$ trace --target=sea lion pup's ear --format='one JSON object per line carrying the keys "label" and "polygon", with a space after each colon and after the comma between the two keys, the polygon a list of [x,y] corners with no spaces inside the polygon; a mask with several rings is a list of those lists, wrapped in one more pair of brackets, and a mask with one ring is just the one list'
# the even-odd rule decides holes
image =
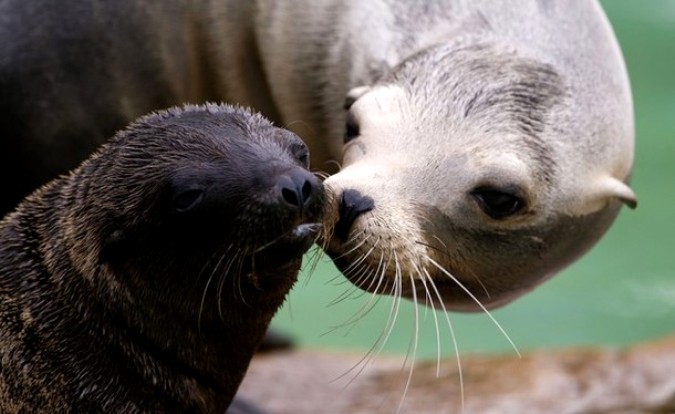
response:
{"label": "sea lion pup's ear", "polygon": [[345,110],[349,110],[355,101],[368,92],[372,88],[369,86],[358,86],[360,87],[355,87],[350,90],[347,94],[344,103],[343,107]]}
{"label": "sea lion pup's ear", "polygon": [[620,180],[610,176],[602,176],[593,181],[587,188],[585,192],[584,201],[573,209],[575,213],[582,215],[588,214],[599,210],[605,206],[607,202],[614,198],[618,199],[632,209],[637,208],[637,199],[635,194],[629,186]]}

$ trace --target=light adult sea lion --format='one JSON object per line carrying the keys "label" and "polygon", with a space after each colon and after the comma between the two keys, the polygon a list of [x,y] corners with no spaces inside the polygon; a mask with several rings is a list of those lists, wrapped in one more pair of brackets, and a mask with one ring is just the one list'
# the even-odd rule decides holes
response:
{"label": "light adult sea lion", "polygon": [[[333,195],[332,231],[326,250],[345,275],[358,286],[369,291],[407,297],[440,308],[463,311],[477,311],[501,306],[524,294],[584,254],[606,232],[623,204],[636,207],[636,198],[629,186],[634,146],[633,112],[629,82],[618,44],[598,2],[587,0],[565,2],[541,1],[442,0],[422,3],[390,0],[367,2],[326,0],[315,2],[264,2],[256,27],[268,83],[283,119],[307,121],[336,155],[344,142],[341,171],[325,180],[328,191]],[[346,116],[339,116],[335,108],[345,100]]]}
{"label": "light adult sea lion", "polygon": [[296,279],[305,252],[315,240],[323,208],[323,191],[320,181],[307,171],[308,153],[300,138],[239,107],[209,105],[201,107],[174,108],[143,117],[115,136],[70,174],[57,178],[34,192],[0,222],[0,407],[1,413],[125,412],[225,413],[273,316]]}
{"label": "light adult sea lion", "polygon": [[[342,169],[325,182],[334,199],[331,217],[335,231],[326,248],[347,277],[365,290],[421,298],[448,309],[471,311],[500,306],[524,294],[585,253],[608,229],[623,203],[634,207],[636,198],[628,184],[632,166],[634,132],[630,87],[619,45],[597,0],[574,0],[562,3],[548,0],[438,0],[420,3],[396,0],[354,1],[251,1],[219,0],[150,2],[142,1],[65,2],[6,0],[0,3],[0,86],[2,90],[0,112],[0,176],[23,178],[8,180],[7,200],[72,164],[112,130],[143,112],[171,104],[216,99],[251,106],[305,138],[314,156],[314,168],[329,170],[331,160],[341,162]],[[8,169],[9,159],[22,161]],[[341,110],[346,97],[348,112]]]}

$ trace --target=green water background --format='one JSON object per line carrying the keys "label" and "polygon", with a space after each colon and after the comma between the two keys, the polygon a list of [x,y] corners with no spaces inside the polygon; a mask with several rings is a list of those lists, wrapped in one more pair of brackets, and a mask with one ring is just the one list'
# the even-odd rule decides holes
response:
{"label": "green water background", "polygon": [[[627,64],[633,90],[636,121],[636,157],[632,186],[638,195],[639,207],[634,211],[623,209],[611,230],[589,254],[530,294],[492,313],[520,350],[586,344],[623,345],[675,333],[675,14],[675,0],[607,0],[602,3],[619,39]],[[355,323],[336,329],[332,327],[346,323],[371,297],[367,295],[358,295],[333,305],[329,304],[351,287],[327,259],[322,259],[310,276],[305,271],[272,324],[296,339],[299,346],[350,349],[365,351],[375,344],[387,321],[392,301],[382,296],[371,311]],[[509,343],[485,314],[452,314],[448,315],[456,334],[460,353],[514,353]],[[382,352],[406,354],[415,335],[415,308],[409,301],[403,301],[393,329]],[[438,350],[433,311],[420,306],[417,357],[435,357]],[[444,314],[436,313],[440,326],[440,351],[442,355],[454,355],[454,350]]]}

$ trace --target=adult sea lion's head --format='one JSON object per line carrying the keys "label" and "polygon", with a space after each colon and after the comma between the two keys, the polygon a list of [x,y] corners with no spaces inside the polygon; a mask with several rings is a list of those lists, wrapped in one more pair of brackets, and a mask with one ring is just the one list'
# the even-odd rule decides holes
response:
{"label": "adult sea lion's head", "polygon": [[468,312],[500,306],[522,295],[581,256],[601,238],[615,218],[622,203],[634,207],[636,199],[628,185],[633,153],[633,130],[630,94],[618,87],[615,96],[592,103],[581,97],[574,79],[557,71],[553,65],[489,44],[477,44],[461,47],[437,46],[409,58],[374,85],[353,89],[348,97],[344,158],[341,171],[325,181],[332,198],[332,225],[327,250],[341,271],[355,284],[368,291],[403,296],[438,307]]}

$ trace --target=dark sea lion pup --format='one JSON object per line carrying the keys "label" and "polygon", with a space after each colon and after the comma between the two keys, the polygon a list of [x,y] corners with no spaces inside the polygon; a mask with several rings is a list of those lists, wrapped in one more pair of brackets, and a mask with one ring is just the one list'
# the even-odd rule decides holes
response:
{"label": "dark sea lion pup", "polygon": [[58,178],[32,194],[0,222],[0,412],[127,412],[225,412],[271,319],[295,281],[303,255],[315,239],[322,213],[323,191],[320,183],[307,169],[309,153],[298,137],[243,109],[212,105],[172,109],[145,117],[127,127],[69,175]]}

